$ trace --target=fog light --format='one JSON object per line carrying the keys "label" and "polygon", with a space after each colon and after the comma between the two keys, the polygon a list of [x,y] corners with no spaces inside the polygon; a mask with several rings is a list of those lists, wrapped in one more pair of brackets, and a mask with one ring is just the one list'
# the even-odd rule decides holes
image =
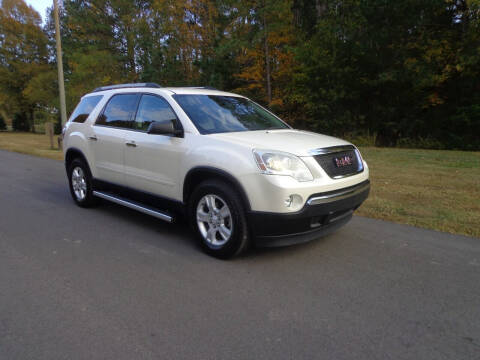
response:
{"label": "fog light", "polygon": [[300,195],[296,194],[293,194],[284,200],[284,202],[286,207],[294,210],[299,209],[303,204],[303,199]]}
{"label": "fog light", "polygon": [[285,205],[286,207],[290,207],[293,201],[293,200],[292,196],[290,196],[284,200]]}

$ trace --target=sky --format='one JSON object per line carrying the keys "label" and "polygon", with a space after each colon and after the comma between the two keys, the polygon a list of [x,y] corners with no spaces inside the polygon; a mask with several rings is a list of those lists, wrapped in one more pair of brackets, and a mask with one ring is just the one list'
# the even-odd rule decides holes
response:
{"label": "sky", "polygon": [[46,17],[46,11],[47,7],[49,7],[53,5],[53,0],[25,0],[27,4],[31,5],[37,12],[39,12],[42,17],[44,21]]}

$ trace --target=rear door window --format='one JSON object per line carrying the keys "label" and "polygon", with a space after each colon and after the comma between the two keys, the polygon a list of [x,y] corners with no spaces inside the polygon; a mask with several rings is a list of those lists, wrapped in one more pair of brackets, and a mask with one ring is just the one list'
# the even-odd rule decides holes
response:
{"label": "rear door window", "polygon": [[103,112],[96,121],[96,125],[100,125],[124,128],[131,128],[133,119],[137,106],[139,95],[137,94],[119,94],[113,96],[109,101]]}
{"label": "rear door window", "polygon": [[77,106],[73,112],[70,117],[70,121],[73,122],[81,123],[85,122],[88,117],[93,110],[99,102],[103,97],[103,95],[92,96],[84,97]]}

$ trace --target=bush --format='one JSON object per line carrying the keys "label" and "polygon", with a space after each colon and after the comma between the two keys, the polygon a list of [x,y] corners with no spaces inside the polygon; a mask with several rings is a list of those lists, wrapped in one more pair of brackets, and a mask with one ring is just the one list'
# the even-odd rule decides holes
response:
{"label": "bush", "polygon": [[15,113],[12,123],[12,127],[14,131],[29,131],[30,129],[30,125],[26,114],[24,113],[17,113],[16,115]]}
{"label": "bush", "polygon": [[57,135],[61,134],[62,130],[61,117],[59,116],[58,115],[57,120],[54,124],[54,134]]}
{"label": "bush", "polygon": [[2,116],[0,114],[0,131],[5,130],[6,130],[6,124]]}
{"label": "bush", "polygon": [[348,141],[357,146],[363,146],[374,147],[376,144],[376,134],[371,134],[359,132],[357,133],[350,133],[344,134],[344,135],[340,137],[343,138]]}
{"label": "bush", "polygon": [[458,108],[455,114],[449,118],[448,127],[449,131],[445,131],[444,141],[448,146],[449,148],[467,150],[476,151],[480,150],[480,104],[475,104]]}
{"label": "bush", "polygon": [[432,149],[441,150],[445,149],[444,143],[443,145],[441,141],[430,137],[423,138],[419,137],[420,138],[400,138],[397,142],[397,148],[407,148],[428,149]]}

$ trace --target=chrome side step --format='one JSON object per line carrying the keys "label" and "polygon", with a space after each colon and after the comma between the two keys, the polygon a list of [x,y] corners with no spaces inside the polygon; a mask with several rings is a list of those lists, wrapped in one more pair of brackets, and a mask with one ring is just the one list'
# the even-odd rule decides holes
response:
{"label": "chrome side step", "polygon": [[118,204],[138,211],[152,216],[170,223],[173,222],[173,217],[157,210],[140,204],[140,203],[135,202],[122,198],[106,193],[99,191],[93,191],[93,195],[98,197]]}

